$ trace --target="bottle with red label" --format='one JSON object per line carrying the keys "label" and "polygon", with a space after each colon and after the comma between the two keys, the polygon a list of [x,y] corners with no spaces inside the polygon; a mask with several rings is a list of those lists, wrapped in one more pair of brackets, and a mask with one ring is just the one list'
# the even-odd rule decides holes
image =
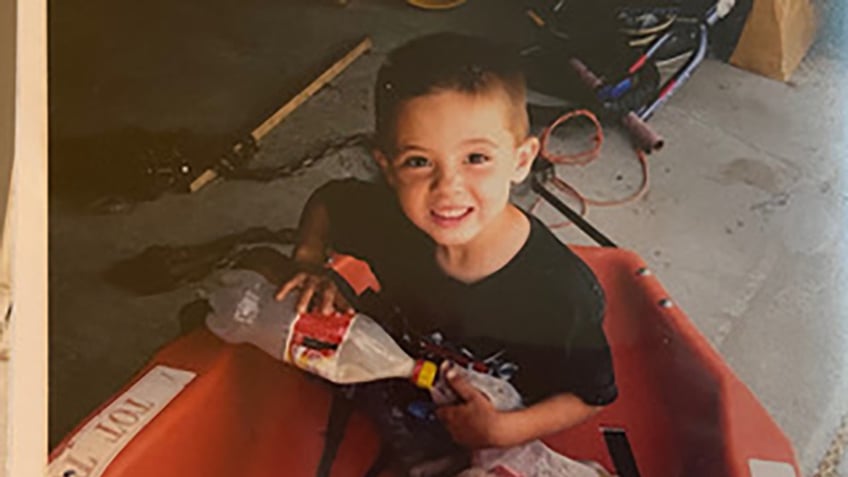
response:
{"label": "bottle with red label", "polygon": [[277,359],[286,362],[338,384],[347,384],[391,378],[408,378],[421,387],[429,389],[435,380],[437,368],[434,362],[413,359],[373,320],[364,314],[335,312],[329,315],[309,312],[300,314],[295,311],[297,294],[289,294],[283,301],[276,301],[275,294],[278,289],[257,272],[243,269],[233,269],[218,273],[205,283],[201,292],[211,305],[212,311],[206,318],[206,326],[220,338],[231,343],[251,343]]}

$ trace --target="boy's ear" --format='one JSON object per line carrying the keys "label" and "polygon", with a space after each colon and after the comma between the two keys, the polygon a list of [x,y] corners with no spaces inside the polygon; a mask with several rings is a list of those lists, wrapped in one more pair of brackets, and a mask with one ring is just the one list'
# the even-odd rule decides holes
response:
{"label": "boy's ear", "polygon": [[534,160],[538,154],[540,149],[540,143],[538,138],[534,136],[530,136],[519,145],[517,150],[518,156],[518,161],[512,178],[512,182],[517,184],[525,180],[530,172]]}
{"label": "boy's ear", "polygon": [[379,166],[387,183],[393,187],[394,185],[394,180],[392,172],[390,168],[390,164],[388,158],[382,150],[374,148],[372,152],[373,157]]}

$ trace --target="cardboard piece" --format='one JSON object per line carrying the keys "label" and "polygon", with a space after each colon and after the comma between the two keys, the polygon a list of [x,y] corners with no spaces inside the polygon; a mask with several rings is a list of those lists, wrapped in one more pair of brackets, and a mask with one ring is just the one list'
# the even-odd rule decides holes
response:
{"label": "cardboard piece", "polygon": [[788,79],[800,63],[814,39],[817,25],[817,20],[814,8],[810,0],[755,0],[739,41],[730,60],[731,64],[766,76],[784,81]]}

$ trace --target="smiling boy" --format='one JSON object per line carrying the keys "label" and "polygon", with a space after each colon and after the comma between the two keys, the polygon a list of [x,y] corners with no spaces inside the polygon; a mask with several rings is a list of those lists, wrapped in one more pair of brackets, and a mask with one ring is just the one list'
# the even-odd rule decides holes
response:
{"label": "smiling boy", "polygon": [[[525,409],[501,413],[462,379],[450,380],[464,402],[436,410],[439,421],[407,419],[421,397],[405,383],[374,383],[361,390],[366,405],[375,415],[386,444],[395,449],[408,474],[418,463],[449,454],[456,444],[466,449],[513,446],[562,431],[586,419],[617,396],[610,351],[602,329],[604,302],[600,286],[588,267],[539,221],[509,202],[510,187],[526,179],[540,144],[529,132],[524,79],[514,54],[487,41],[458,34],[437,34],[413,40],[391,53],[378,74],[375,90],[376,118],[376,157],[385,183],[373,184],[351,179],[331,182],[312,194],[304,210],[294,259],[304,269],[281,289],[279,298],[299,287],[301,310],[313,303],[328,311],[341,302],[336,288],[321,271],[330,250],[356,256],[368,262],[383,287],[382,293],[407,321],[402,334],[421,338],[403,343],[411,353],[430,358],[448,360],[510,380],[523,396]],[[443,469],[417,475],[438,475]]]}

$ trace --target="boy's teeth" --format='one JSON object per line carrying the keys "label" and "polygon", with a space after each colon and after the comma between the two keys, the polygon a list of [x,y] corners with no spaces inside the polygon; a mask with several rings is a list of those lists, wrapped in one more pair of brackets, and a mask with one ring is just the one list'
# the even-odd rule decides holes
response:
{"label": "boy's teeth", "polygon": [[466,213],[468,209],[457,209],[453,210],[445,211],[439,211],[435,213],[438,215],[447,218],[456,218],[461,216]]}

